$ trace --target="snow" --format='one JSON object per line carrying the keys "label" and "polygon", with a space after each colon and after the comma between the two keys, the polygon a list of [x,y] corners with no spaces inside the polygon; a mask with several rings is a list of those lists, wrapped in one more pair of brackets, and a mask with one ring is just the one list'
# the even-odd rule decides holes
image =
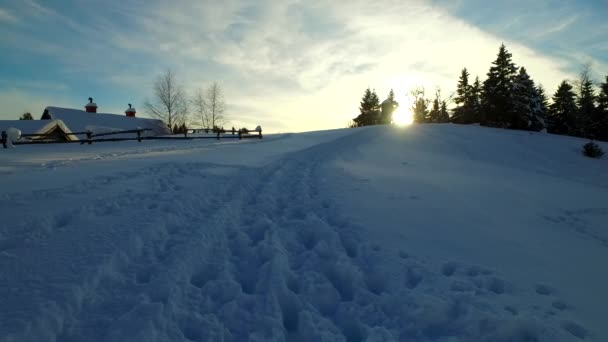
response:
{"label": "snow", "polygon": [[[91,131],[97,134],[111,132],[130,130],[141,128],[149,129],[152,131],[144,132],[141,135],[167,135],[171,134],[167,126],[160,120],[130,117],[123,115],[103,113],[88,113],[82,110],[54,107],[47,107],[42,117],[47,119],[47,114],[50,119],[58,119],[63,121],[72,132],[82,132]],[[136,137],[132,133],[129,137]]]}
{"label": "snow", "polygon": [[[68,127],[60,120],[0,120],[0,131],[6,131],[10,128],[15,128],[21,131],[22,134],[45,134],[49,133],[59,126],[61,130],[65,133],[71,133]],[[74,139],[74,136],[67,136],[68,139]]]}
{"label": "snow", "polygon": [[602,263],[608,256],[607,209],[608,190],[607,161],[584,158],[579,151],[585,140],[539,133],[519,132],[472,126],[429,124],[404,128],[380,127],[265,136],[263,140],[153,141],[80,145],[18,146],[0,154],[0,341],[579,341],[607,341],[605,318],[608,282]]}

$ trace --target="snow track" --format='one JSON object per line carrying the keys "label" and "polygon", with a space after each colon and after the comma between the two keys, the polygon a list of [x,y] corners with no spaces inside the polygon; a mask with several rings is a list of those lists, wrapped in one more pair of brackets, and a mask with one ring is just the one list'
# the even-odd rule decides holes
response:
{"label": "snow track", "polygon": [[[496,271],[449,260],[440,265],[409,253],[406,248],[391,250],[371,239],[357,222],[341,212],[326,189],[335,159],[356,155],[358,145],[375,140],[377,131],[365,130],[289,154],[263,167],[226,166],[197,162],[162,163],[141,169],[93,179],[71,187],[69,192],[61,188],[7,196],[0,212],[5,222],[13,223],[0,229],[0,304],[4,308],[0,313],[0,341],[421,341],[543,341],[576,340],[591,336],[588,330],[565,314],[570,308],[549,285],[539,284],[534,288],[522,289],[501,277]],[[20,218],[34,202],[47,199],[48,209]]]}

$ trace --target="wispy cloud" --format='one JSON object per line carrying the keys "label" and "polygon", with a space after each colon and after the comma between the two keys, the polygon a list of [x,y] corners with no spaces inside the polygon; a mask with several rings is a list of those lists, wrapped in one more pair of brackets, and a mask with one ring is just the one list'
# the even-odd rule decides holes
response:
{"label": "wispy cloud", "polygon": [[[262,0],[254,2],[232,0],[216,1],[140,2],[109,2],[94,12],[90,10],[90,4],[75,3],[67,8],[57,8],[30,0],[12,10],[32,22],[30,30],[13,30],[0,39],[0,45],[8,48],[18,61],[25,56],[36,56],[52,66],[53,74],[71,89],[82,89],[83,83],[95,89],[122,94],[132,102],[134,96],[142,100],[149,94],[153,80],[163,69],[172,68],[188,89],[196,89],[218,79],[224,87],[230,109],[229,113],[235,124],[259,118],[259,123],[268,122],[274,130],[304,130],[344,126],[356,113],[359,99],[366,87],[375,87],[382,98],[393,87],[400,98],[415,86],[424,84],[431,93],[435,86],[441,86],[446,94],[454,89],[460,69],[467,66],[472,74],[484,77],[502,41],[513,52],[516,63],[526,66],[536,81],[544,84],[549,91],[563,79],[573,77],[572,54],[544,50],[516,36],[491,29],[459,15],[458,11],[469,4],[464,0],[455,5],[423,0],[400,1],[388,0],[372,2],[359,0],[344,2],[321,0],[303,2]],[[544,25],[542,31],[535,28],[525,35],[536,35],[538,40],[548,39],[578,26],[576,14],[569,20],[553,21],[551,26]],[[511,24],[512,29],[527,30],[525,18]],[[119,107],[126,99],[120,98],[112,106]],[[503,27],[513,20],[504,20]]]}
{"label": "wispy cloud", "polygon": [[552,34],[555,34],[563,31],[571,26],[580,19],[580,15],[573,15],[553,24],[545,29],[538,32],[534,35],[534,38],[542,38]]}
{"label": "wispy cloud", "polygon": [[19,21],[15,16],[11,14],[8,10],[0,8],[0,22],[15,23]]}

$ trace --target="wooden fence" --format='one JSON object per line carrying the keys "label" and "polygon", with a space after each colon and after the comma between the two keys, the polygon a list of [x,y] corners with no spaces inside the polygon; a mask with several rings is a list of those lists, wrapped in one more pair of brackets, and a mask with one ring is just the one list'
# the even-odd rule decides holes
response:
{"label": "wooden fence", "polygon": [[[27,140],[15,141],[11,143],[15,145],[55,144],[67,143],[91,144],[99,142],[136,141],[140,142],[143,140],[186,140],[209,139],[247,139],[254,138],[263,139],[262,131],[250,130],[241,130],[219,131],[214,132],[210,129],[189,129],[184,133],[167,136],[143,136],[142,133],[151,129],[137,129],[133,130],[118,131],[96,134],[90,131],[85,132],[67,133],[64,135],[77,136],[84,136],[83,139],[62,141],[56,140],[43,140],[54,135],[50,134],[22,134],[21,137]],[[3,148],[7,148],[9,144],[6,131],[2,131],[0,136]],[[101,137],[106,137],[119,134],[133,134],[136,136],[130,137],[120,137],[98,138]],[[212,132],[212,135],[196,135],[204,132],[207,133]]]}

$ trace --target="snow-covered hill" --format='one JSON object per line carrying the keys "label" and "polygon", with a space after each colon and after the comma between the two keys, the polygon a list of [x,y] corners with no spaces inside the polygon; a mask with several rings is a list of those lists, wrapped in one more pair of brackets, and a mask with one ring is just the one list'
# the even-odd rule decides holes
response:
{"label": "snow-covered hill", "polygon": [[550,341],[608,341],[606,322],[608,278],[608,161],[585,158],[579,152],[584,140],[542,134],[453,125],[414,125],[406,128],[378,127],[268,136],[262,141],[131,142],[93,145],[22,146],[0,152],[0,341]]}

